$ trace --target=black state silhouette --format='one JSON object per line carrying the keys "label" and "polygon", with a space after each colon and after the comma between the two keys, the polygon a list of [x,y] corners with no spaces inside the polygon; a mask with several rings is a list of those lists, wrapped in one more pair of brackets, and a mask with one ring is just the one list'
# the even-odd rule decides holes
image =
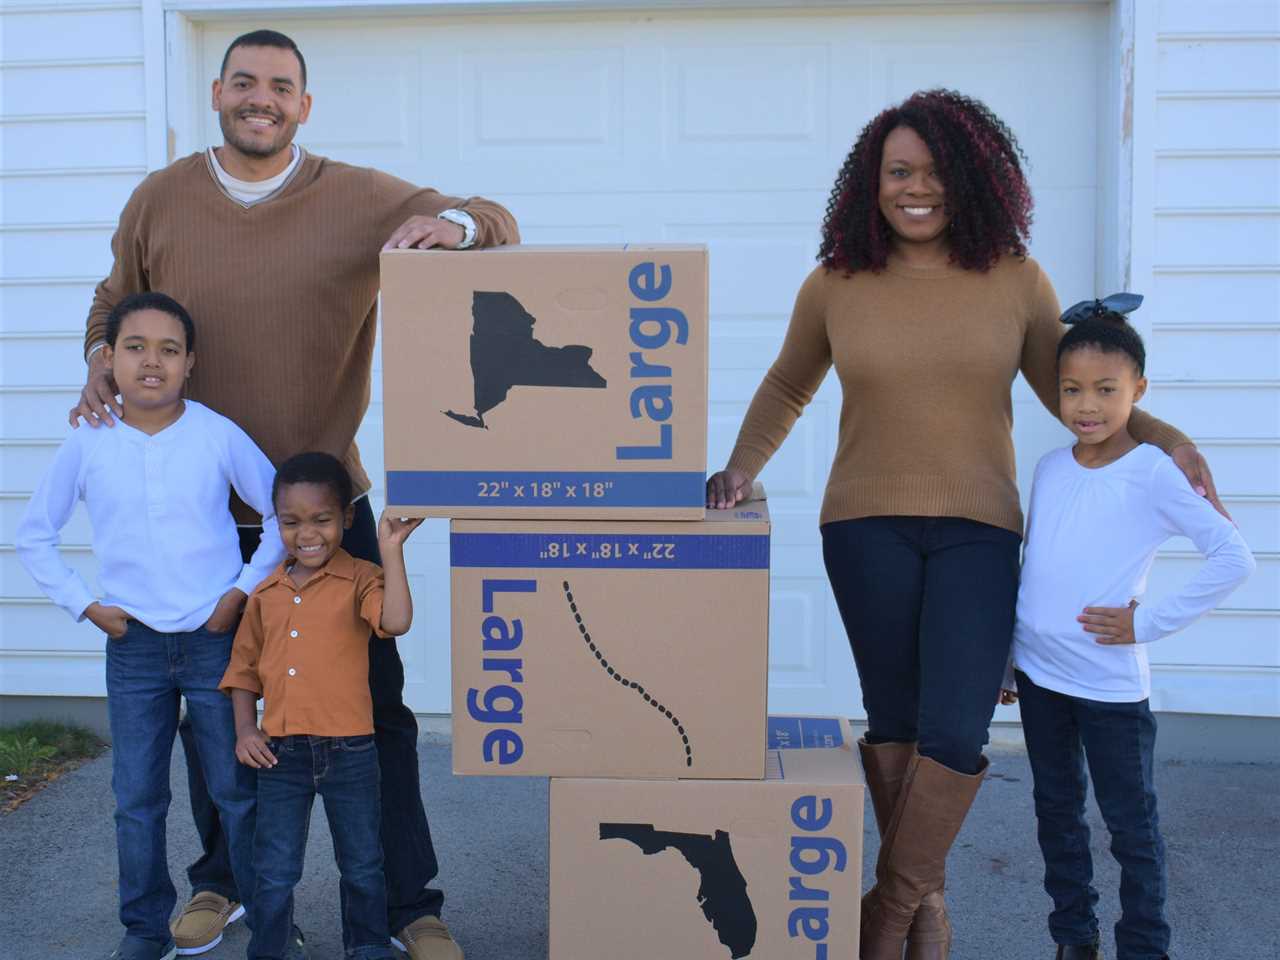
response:
{"label": "black state silhouette", "polygon": [[747,882],[734,858],[728,832],[718,829],[712,835],[656,830],[653,824],[606,822],[598,824],[600,840],[621,839],[634,843],[648,857],[669,847],[677,850],[699,875],[698,904],[733,960],[748,957],[755,945],[758,923],[747,889]]}
{"label": "black state silhouette", "polygon": [[449,418],[471,427],[487,428],[483,416],[503,402],[513,386],[534,386],[600,389],[607,386],[606,380],[590,366],[592,347],[576,344],[559,347],[547,346],[533,337],[533,328],[536,320],[510,292],[474,291],[473,296],[473,328],[470,340],[470,358],[474,390],[474,414],[444,411]]}

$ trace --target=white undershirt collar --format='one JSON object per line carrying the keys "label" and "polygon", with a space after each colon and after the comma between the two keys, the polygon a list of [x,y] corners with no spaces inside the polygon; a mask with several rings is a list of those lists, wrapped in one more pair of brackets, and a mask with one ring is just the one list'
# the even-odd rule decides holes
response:
{"label": "white undershirt collar", "polygon": [[246,206],[251,206],[268,198],[283,186],[295,170],[301,159],[301,150],[297,144],[291,144],[292,159],[285,169],[275,176],[262,181],[243,181],[228,174],[219,162],[214,148],[208,148],[208,155],[212,170],[223,188],[231,197]]}

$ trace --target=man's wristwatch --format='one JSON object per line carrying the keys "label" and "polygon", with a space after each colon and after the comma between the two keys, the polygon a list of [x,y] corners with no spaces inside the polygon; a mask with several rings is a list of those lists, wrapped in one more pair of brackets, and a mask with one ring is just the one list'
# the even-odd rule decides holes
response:
{"label": "man's wristwatch", "polygon": [[438,218],[455,224],[463,228],[464,236],[461,242],[457,245],[456,249],[465,249],[474,245],[477,233],[476,223],[470,214],[462,210],[451,208],[438,213]]}

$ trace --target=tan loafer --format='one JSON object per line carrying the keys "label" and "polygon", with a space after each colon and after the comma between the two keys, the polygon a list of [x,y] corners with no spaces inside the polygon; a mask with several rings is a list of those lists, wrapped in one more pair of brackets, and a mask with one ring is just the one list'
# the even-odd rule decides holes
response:
{"label": "tan loafer", "polygon": [[452,938],[445,924],[437,917],[427,915],[416,920],[391,937],[392,945],[405,952],[411,960],[464,960],[463,951]]}
{"label": "tan loafer", "polygon": [[169,925],[180,956],[200,955],[213,949],[222,941],[224,927],[245,915],[244,908],[239,902],[231,901],[212,891],[201,891],[193,896],[185,905],[180,913]]}

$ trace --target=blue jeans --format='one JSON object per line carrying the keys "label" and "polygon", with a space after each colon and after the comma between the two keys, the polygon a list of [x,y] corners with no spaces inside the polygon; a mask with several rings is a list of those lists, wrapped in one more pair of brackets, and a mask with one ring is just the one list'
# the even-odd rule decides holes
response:
{"label": "blue jeans", "polygon": [[[382,827],[389,930],[397,932],[424,915],[440,916],[444,893],[429,886],[439,869],[420,789],[417,747],[418,729],[415,716],[403,701],[404,672],[394,639],[371,638],[369,679],[381,780]],[[239,899],[230,865],[226,842],[215,804],[210,803],[208,787],[200,776],[199,747],[185,728],[180,730],[188,760],[189,786],[193,815],[202,846],[202,856],[187,870],[193,893],[208,889],[234,900]],[[367,496],[356,501],[353,525],[345,531],[342,545],[352,556],[380,564],[375,522]],[[258,544],[260,527],[241,529],[241,550],[246,561]]]}
{"label": "blue jeans", "polygon": [[278,765],[258,771],[258,822],[254,850],[258,873],[254,899],[253,937],[248,952],[249,960],[284,960],[293,919],[293,890],[301,877],[314,797],[322,796],[339,869],[344,955],[355,960],[393,960],[387,923],[387,900],[380,833],[379,767],[374,736],[325,737],[298,735],[271,739],[270,746]]}
{"label": "blue jeans", "polygon": [[977,773],[1012,641],[1019,572],[1020,537],[1011,531],[963,518],[881,516],[833,522],[822,526],[824,559],[830,582],[853,652],[868,718],[868,742],[918,742],[918,753],[965,775]]}
{"label": "blue jeans", "polygon": [[1100,896],[1094,886],[1089,831],[1083,815],[1086,797],[1086,761],[1098,805],[1111,836],[1111,851],[1121,868],[1120,900],[1123,914],[1114,928],[1118,960],[1160,960],[1167,955],[1171,932],[1163,914],[1166,897],[1165,845],[1160,834],[1153,774],[1156,724],[1146,701],[1122,703],[1094,701],[1041,688],[1022,672],[1016,672],[1023,728],[1033,775],[1039,841],[1045,863],[1045,888],[1054,903],[1048,926],[1056,944],[1084,945],[1096,941],[1099,930],[1094,908]]}
{"label": "blue jeans", "polygon": [[185,697],[193,737],[198,744],[201,772],[226,831],[229,863],[241,887],[251,889],[254,883],[252,846],[255,823],[255,775],[235,759],[235,729],[231,700],[217,689],[229,661],[233,633],[214,634],[202,629],[185,633],[160,633],[132,619],[123,637],[106,641],[106,675],[111,736],[119,878],[120,916],[128,938],[166,943],[171,939],[169,921],[177,896],[169,874],[166,851],[166,815],[170,801],[169,772],[181,697]]}

